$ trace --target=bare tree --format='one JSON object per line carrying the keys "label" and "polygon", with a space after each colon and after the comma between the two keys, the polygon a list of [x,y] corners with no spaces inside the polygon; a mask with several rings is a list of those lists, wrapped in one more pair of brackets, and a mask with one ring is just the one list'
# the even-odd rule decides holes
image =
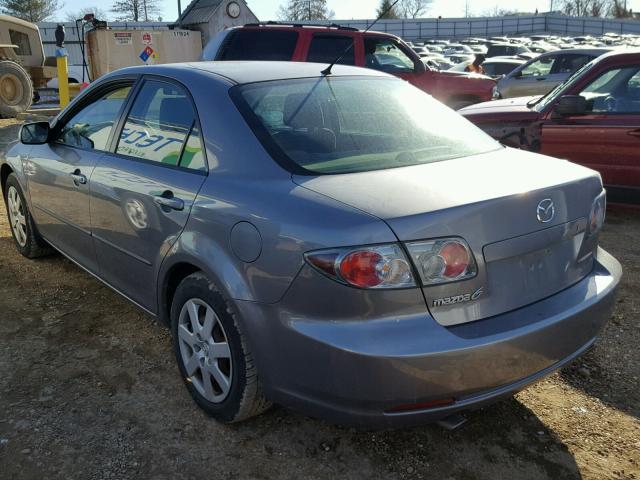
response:
{"label": "bare tree", "polygon": [[65,15],[65,21],[74,22],[78,19],[83,18],[85,14],[93,13],[96,19],[103,20],[107,20],[108,18],[107,12],[98,7],[94,6],[88,6],[81,9],[77,11],[71,12],[67,12]]}
{"label": "bare tree", "polygon": [[400,14],[403,18],[418,18],[424,15],[428,10],[433,0],[400,0],[398,6],[398,10]]}
{"label": "bare tree", "polygon": [[464,16],[466,17],[470,17],[471,15],[470,2],[469,0],[465,0],[465,11]]}
{"label": "bare tree", "polygon": [[132,21],[136,22],[141,21],[149,21],[149,18],[159,13],[160,9],[158,4],[158,0],[115,0],[110,11],[113,12],[117,21]]}
{"label": "bare tree", "polygon": [[624,18],[631,17],[632,13],[631,9],[627,9],[627,0],[612,0],[612,4],[610,8],[610,13],[612,17],[619,18]]}
{"label": "bare tree", "polygon": [[498,17],[511,15],[515,15],[518,11],[501,8],[496,5],[491,9],[485,10],[482,12],[482,16],[489,17]]}
{"label": "bare tree", "polygon": [[62,5],[59,4],[58,0],[0,0],[0,11],[4,14],[12,16],[34,23],[42,21],[54,15]]}
{"label": "bare tree", "polygon": [[567,15],[578,16],[588,16],[597,17],[606,16],[611,9],[611,0],[564,0],[560,2],[562,11]]}
{"label": "bare tree", "polygon": [[295,21],[325,20],[333,18],[335,13],[327,7],[326,0],[289,0],[286,4],[280,6],[277,13],[278,18],[282,20]]}

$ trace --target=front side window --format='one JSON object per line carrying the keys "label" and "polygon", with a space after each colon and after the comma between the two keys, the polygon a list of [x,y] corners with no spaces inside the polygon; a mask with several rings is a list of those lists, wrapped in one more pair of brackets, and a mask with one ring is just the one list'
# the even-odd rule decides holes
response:
{"label": "front side window", "polygon": [[319,78],[265,82],[234,87],[231,95],[257,136],[285,167],[297,172],[308,173],[332,174],[383,169],[441,161],[496,150],[502,147],[487,135],[462,117],[404,81],[392,78],[353,77]]}
{"label": "front side window", "polygon": [[131,90],[131,86],[122,86],[106,93],[76,113],[64,124],[56,141],[58,143],[73,147],[105,151],[108,147],[108,140],[113,127],[117,120]]}
{"label": "front side window", "polygon": [[587,111],[594,113],[627,113],[636,114],[640,113],[640,65],[612,69],[605,72],[599,76],[579,93],[582,96],[587,100]]}
{"label": "front side window", "polygon": [[364,39],[365,53],[365,67],[380,70],[389,73],[394,73],[413,72],[415,67],[413,61],[399,46],[393,39],[369,37]]}
{"label": "front side window", "polygon": [[116,153],[174,166],[179,166],[185,142],[195,124],[195,113],[186,92],[180,87],[164,82],[151,80],[145,82],[138,94],[127,117],[117,146]]}
{"label": "front side window", "polygon": [[534,61],[527,66],[523,68],[521,72],[521,76],[529,77],[530,76],[545,76],[549,74],[551,70],[553,64],[557,57],[555,56],[546,56],[548,57],[541,58]]}
{"label": "front side window", "polygon": [[231,33],[222,46],[216,60],[290,61],[293,55],[296,45],[298,36],[297,32],[289,30],[269,30],[245,29]]}
{"label": "front side window", "polygon": [[350,65],[355,65],[355,54],[353,46],[353,38],[348,36],[331,35],[315,34],[312,39],[307,57],[307,62],[326,63],[331,63],[341,57],[336,63]]}
{"label": "front side window", "polygon": [[15,45],[18,47],[15,51],[16,54],[20,56],[28,56],[32,55],[32,51],[31,46],[29,40],[29,36],[25,33],[15,30],[9,29],[9,32],[11,44]]}

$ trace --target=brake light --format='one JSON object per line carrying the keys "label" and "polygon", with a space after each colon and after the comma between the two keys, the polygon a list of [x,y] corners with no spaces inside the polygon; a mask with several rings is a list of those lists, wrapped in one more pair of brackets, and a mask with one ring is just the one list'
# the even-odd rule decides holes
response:
{"label": "brake light", "polygon": [[326,250],[306,253],[305,258],[309,264],[336,281],[363,289],[403,288],[416,286],[409,263],[399,245],[390,244],[351,248]]}
{"label": "brake light", "polygon": [[468,246],[464,240],[459,238],[445,238],[441,239],[406,243],[406,247],[420,274],[424,286],[439,284],[471,278],[475,276],[477,272],[476,262]]}

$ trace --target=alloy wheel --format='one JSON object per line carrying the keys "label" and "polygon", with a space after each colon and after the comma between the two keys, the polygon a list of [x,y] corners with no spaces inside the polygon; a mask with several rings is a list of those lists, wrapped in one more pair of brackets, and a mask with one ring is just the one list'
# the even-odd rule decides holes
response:
{"label": "alloy wheel", "polygon": [[226,398],[230,390],[232,379],[232,360],[227,336],[223,326],[213,308],[200,299],[194,298],[185,302],[180,313],[177,332],[182,363],[190,381],[201,395],[208,401],[214,403],[220,403]]}
{"label": "alloy wheel", "polygon": [[24,207],[20,196],[16,188],[10,185],[7,194],[9,217],[10,224],[15,238],[20,247],[25,247],[27,242],[27,228]]}

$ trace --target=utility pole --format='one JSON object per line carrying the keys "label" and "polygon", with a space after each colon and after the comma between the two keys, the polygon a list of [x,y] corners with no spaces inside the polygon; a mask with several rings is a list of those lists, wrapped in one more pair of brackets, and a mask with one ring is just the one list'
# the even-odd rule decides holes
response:
{"label": "utility pole", "polygon": [[308,3],[308,20],[311,21],[312,19],[312,9],[311,0],[309,0]]}
{"label": "utility pole", "polygon": [[550,2],[549,11],[551,12],[555,11],[553,9],[554,4],[554,0],[550,0]]}

